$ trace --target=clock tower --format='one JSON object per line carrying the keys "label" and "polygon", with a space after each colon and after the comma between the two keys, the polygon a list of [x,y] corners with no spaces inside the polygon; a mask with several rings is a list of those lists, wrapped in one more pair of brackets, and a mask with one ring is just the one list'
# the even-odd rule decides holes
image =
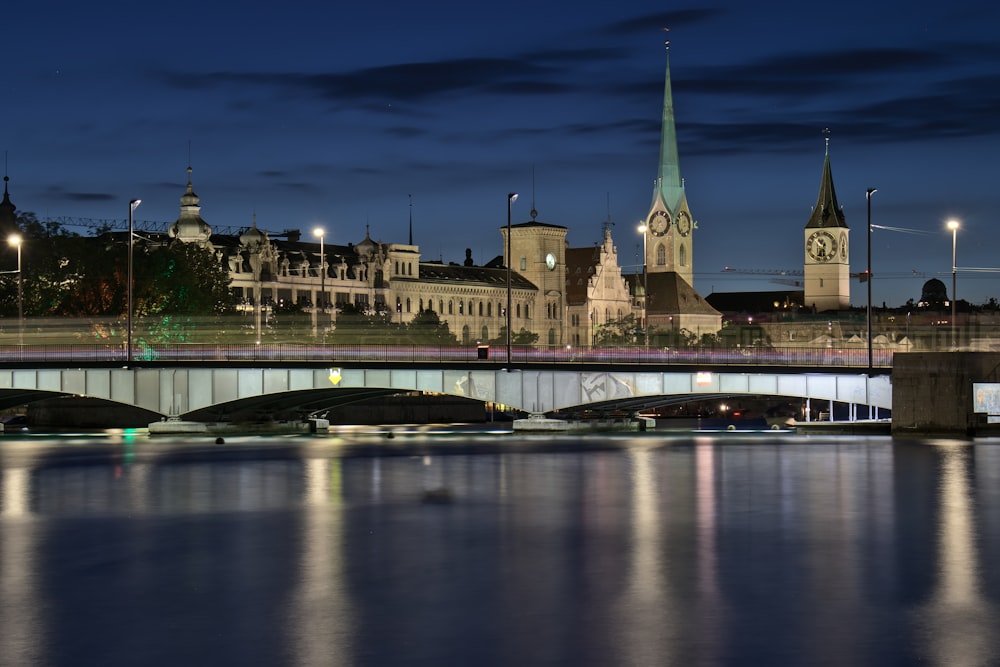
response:
{"label": "clock tower", "polygon": [[645,270],[650,274],[674,272],[689,285],[693,287],[693,233],[695,225],[689,209],[680,172],[669,66],[669,44],[668,40],[661,131],[658,177],[655,182],[651,206],[645,221]]}
{"label": "clock tower", "polygon": [[836,198],[829,157],[829,138],[826,138],[826,151],[818,199],[804,231],[804,305],[817,312],[848,309],[850,305],[850,282],[849,233],[844,214]]}

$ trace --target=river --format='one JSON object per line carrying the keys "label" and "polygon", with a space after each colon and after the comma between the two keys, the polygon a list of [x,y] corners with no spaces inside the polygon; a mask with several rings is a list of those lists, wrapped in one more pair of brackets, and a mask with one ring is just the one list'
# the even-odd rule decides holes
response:
{"label": "river", "polygon": [[641,665],[989,665],[1000,655],[1000,440],[901,442],[885,437],[807,436],[782,433],[671,433],[533,437],[499,433],[395,429],[392,433],[357,430],[318,436],[159,440],[137,433],[0,436],[0,662],[4,665]]}

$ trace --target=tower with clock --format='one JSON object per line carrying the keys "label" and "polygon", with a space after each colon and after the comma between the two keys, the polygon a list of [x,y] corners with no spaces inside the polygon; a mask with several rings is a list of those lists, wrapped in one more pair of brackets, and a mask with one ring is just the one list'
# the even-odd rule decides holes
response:
{"label": "tower with clock", "polygon": [[673,272],[683,279],[689,286],[693,286],[693,231],[695,227],[687,201],[680,172],[669,65],[669,40],[667,46],[667,59],[662,118],[658,176],[655,182],[652,202],[645,220],[645,259],[646,271],[650,274]]}
{"label": "tower with clock", "polygon": [[685,184],[680,174],[678,148],[670,74],[669,46],[667,42],[658,173],[654,185],[652,201],[642,228],[645,261],[641,307],[647,327],[655,340],[656,332],[666,330],[686,330],[698,336],[707,333],[716,333],[721,327],[721,315],[694,290],[693,253],[693,237],[697,226],[691,214],[685,192]]}
{"label": "tower with clock", "polygon": [[829,156],[829,140],[827,136],[824,163],[818,199],[804,230],[804,305],[818,312],[847,309],[850,305],[850,276],[849,233],[844,214],[836,198]]}
{"label": "tower with clock", "polygon": [[[511,225],[511,257],[504,260],[510,261],[512,270],[539,288],[534,303],[535,315],[530,318],[526,307],[519,310],[524,316],[524,322],[519,322],[517,318],[518,309],[515,305],[512,329],[515,333],[523,326],[539,334],[539,342],[554,345],[563,345],[564,330],[561,321],[565,313],[566,265],[565,260],[567,227],[536,221],[537,212],[532,204],[531,221]],[[506,245],[507,229],[500,228]],[[516,291],[513,299],[517,301],[518,295]]]}

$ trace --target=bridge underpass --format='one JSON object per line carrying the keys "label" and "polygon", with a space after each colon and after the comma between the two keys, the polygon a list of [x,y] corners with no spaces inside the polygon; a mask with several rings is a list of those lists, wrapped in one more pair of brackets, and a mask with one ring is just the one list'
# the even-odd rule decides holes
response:
{"label": "bridge underpass", "polygon": [[147,410],[165,419],[202,420],[245,410],[272,411],[282,409],[316,413],[330,406],[396,393],[414,391],[463,397],[487,403],[499,403],[534,415],[613,404],[635,409],[672,399],[695,400],[720,396],[776,396],[892,409],[892,388],[889,376],[852,373],[669,371],[635,371],[523,369],[399,368],[256,368],[166,366],[150,368],[94,368],[0,369],[0,405],[24,405],[35,397],[78,396],[102,399]]}

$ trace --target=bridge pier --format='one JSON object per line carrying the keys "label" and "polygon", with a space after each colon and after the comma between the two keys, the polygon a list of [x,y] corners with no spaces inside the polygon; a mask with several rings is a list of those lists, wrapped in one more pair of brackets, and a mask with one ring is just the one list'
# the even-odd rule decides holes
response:
{"label": "bridge pier", "polygon": [[560,432],[570,430],[570,424],[565,420],[547,418],[544,413],[530,413],[529,417],[525,419],[518,419],[513,421],[513,430],[516,432]]}
{"label": "bridge pier", "polygon": [[910,435],[939,435],[965,437],[1000,433],[1000,424],[990,422],[988,412],[977,413],[973,383],[1000,383],[1000,353],[978,352],[912,352],[894,355],[892,407],[892,432],[893,436]]}

